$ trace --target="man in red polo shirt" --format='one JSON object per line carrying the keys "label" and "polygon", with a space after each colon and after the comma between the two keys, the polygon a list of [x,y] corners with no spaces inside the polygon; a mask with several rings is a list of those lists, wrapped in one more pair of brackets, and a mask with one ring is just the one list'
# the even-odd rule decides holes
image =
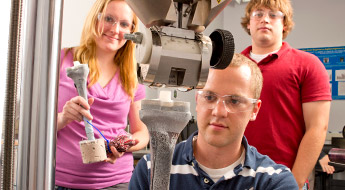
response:
{"label": "man in red polo shirt", "polygon": [[245,135],[248,139],[249,144],[255,146],[260,153],[267,155],[278,163],[283,164],[291,168],[292,172],[301,190],[316,163],[324,143],[328,126],[329,115],[331,100],[330,88],[328,75],[323,65],[317,57],[313,55],[290,47],[288,43],[283,41],[291,30],[294,24],[292,19],[293,11],[289,0],[252,0],[247,4],[245,15],[242,19],[241,25],[251,37],[252,41],[252,45],[245,49],[242,53],[256,62],[262,71],[264,82],[261,97],[262,103],[261,112],[255,121],[250,122],[246,130]]}

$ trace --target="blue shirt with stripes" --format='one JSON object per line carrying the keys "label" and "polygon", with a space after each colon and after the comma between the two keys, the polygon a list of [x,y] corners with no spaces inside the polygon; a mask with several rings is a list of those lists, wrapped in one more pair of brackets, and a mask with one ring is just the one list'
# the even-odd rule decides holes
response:
{"label": "blue shirt with stripes", "polygon": [[[196,189],[219,190],[231,189],[232,190],[263,190],[278,189],[291,190],[298,189],[298,186],[289,168],[281,164],[277,164],[267,156],[259,153],[255,147],[249,145],[245,137],[243,137],[242,142],[245,148],[245,160],[234,168],[234,170],[229,171],[215,183],[207,173],[200,168],[193,154],[193,137],[198,134],[196,132],[187,139],[187,140],[177,144],[174,152],[170,174],[170,190],[192,190]],[[149,154],[142,157],[136,166],[130,181],[129,188],[131,190],[149,190],[150,186],[150,175],[151,169],[150,156]]]}

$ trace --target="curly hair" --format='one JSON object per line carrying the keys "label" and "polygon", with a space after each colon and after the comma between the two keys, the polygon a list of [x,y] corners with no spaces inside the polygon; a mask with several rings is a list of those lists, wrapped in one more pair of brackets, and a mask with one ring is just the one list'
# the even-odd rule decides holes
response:
{"label": "curly hair", "polygon": [[293,16],[293,8],[292,8],[290,0],[252,0],[246,5],[245,15],[242,19],[241,24],[245,31],[251,36],[250,31],[247,27],[250,22],[250,16],[252,11],[258,8],[264,7],[270,9],[274,11],[280,11],[284,14],[284,18],[283,25],[284,23],[283,39],[285,39],[290,31],[292,30],[294,25]]}

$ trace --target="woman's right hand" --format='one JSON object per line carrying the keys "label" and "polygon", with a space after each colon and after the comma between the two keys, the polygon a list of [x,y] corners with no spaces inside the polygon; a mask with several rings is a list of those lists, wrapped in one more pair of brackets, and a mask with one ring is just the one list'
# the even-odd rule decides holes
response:
{"label": "woman's right hand", "polygon": [[83,116],[85,116],[88,120],[92,120],[93,118],[90,112],[89,113],[90,107],[94,102],[94,98],[89,98],[87,103],[84,98],[80,96],[75,96],[77,97],[74,97],[68,101],[66,103],[63,108],[62,112],[58,113],[57,124],[58,131],[59,130],[63,128],[68,124],[73,121],[77,121],[79,122],[83,121]]}

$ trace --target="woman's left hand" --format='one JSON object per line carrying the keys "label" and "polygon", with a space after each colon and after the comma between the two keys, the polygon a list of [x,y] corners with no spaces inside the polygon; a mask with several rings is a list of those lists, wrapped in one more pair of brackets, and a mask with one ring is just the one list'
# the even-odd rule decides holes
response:
{"label": "woman's left hand", "polygon": [[111,152],[113,153],[108,153],[107,155],[107,159],[104,161],[112,164],[114,164],[115,163],[117,159],[123,156],[125,152],[118,152],[114,146],[110,146]]}

